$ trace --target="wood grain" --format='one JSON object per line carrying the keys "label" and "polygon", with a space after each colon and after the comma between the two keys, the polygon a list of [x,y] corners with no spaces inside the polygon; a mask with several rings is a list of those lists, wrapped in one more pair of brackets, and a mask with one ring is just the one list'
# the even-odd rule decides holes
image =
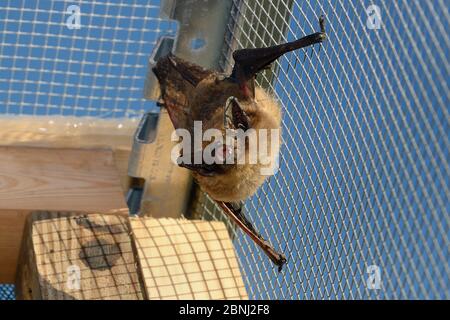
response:
{"label": "wood grain", "polygon": [[124,191],[121,187],[120,180],[118,171],[126,175],[127,152],[122,150],[120,158],[108,150],[94,150],[42,148],[30,147],[0,147],[0,283],[13,283],[14,279],[25,220],[30,211],[38,210],[86,211],[91,212],[114,213],[129,215],[124,198]]}
{"label": "wood grain", "polygon": [[130,225],[146,292],[148,299],[248,299],[233,246],[224,223],[206,221],[165,218],[158,219],[150,218],[130,218]]}
{"label": "wood grain", "polygon": [[0,147],[0,209],[61,210],[88,211],[105,211],[126,208],[126,204],[120,184],[120,178],[114,163],[113,153],[109,150],[58,149],[25,147]]}
{"label": "wood grain", "polygon": [[0,117],[0,145],[5,146],[26,146],[60,148],[109,148],[114,149],[131,148],[132,139],[138,123],[135,119],[122,118],[116,119],[103,119],[96,117],[54,116],[26,116],[22,115],[13,117]]}
{"label": "wood grain", "polygon": [[128,175],[128,167],[129,159],[131,151],[128,149],[114,149],[113,151],[114,161],[120,178],[120,182],[124,196],[126,197],[130,187],[131,178]]}
{"label": "wood grain", "polygon": [[17,263],[24,226],[26,218],[29,213],[28,211],[0,210],[0,283],[14,283],[14,279],[17,265]]}
{"label": "wood grain", "polygon": [[16,284],[17,298],[23,299],[65,300],[70,299],[143,299],[143,295],[129,233],[129,226],[125,217],[110,215],[69,213],[65,212],[34,212],[29,216],[25,230]]}

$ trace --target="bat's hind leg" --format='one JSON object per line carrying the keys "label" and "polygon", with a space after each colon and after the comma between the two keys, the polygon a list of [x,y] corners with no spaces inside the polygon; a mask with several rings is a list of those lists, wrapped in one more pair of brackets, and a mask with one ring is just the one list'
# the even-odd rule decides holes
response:
{"label": "bat's hind leg", "polygon": [[242,203],[239,203],[235,202],[233,203],[226,203],[226,205],[233,209],[234,212],[237,218],[250,230],[257,236],[260,238],[262,238],[261,234],[254,228],[252,224],[245,215],[242,210]]}

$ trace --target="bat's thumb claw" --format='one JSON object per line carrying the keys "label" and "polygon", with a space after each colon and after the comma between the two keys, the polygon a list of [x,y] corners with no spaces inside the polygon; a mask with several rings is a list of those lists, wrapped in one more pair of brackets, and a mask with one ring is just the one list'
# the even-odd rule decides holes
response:
{"label": "bat's thumb claw", "polygon": [[323,14],[322,14],[319,19],[319,21],[321,32],[320,34],[321,40],[322,41],[326,40],[326,36],[325,23],[325,18]]}
{"label": "bat's thumb claw", "polygon": [[319,17],[319,21],[321,32],[323,33],[327,32],[325,30],[325,18],[323,14]]}
{"label": "bat's thumb claw", "polygon": [[327,38],[326,33],[322,32],[318,34],[319,41],[317,42],[322,42],[326,40]]}

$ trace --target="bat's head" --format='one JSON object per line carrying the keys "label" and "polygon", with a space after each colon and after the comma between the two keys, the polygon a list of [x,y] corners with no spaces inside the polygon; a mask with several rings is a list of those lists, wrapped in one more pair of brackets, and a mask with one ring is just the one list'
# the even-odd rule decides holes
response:
{"label": "bat's head", "polygon": [[[243,200],[254,194],[265,179],[276,171],[278,164],[278,157],[281,139],[281,108],[277,100],[260,87],[255,87],[255,96],[252,100],[242,96],[238,98],[239,89],[231,85],[226,95],[217,95],[220,107],[202,108],[202,123],[205,140],[202,146],[204,161],[208,155],[214,160],[212,164],[204,164],[196,167],[186,166],[191,170],[201,188],[216,200],[229,201]],[[208,129],[213,129],[217,134],[218,140],[215,135],[208,135]]]}

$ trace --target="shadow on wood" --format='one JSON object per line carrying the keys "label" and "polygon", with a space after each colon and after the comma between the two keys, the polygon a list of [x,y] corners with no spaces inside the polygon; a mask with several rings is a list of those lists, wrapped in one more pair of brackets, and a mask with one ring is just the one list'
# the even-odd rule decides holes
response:
{"label": "shadow on wood", "polygon": [[0,283],[13,283],[18,259],[20,244],[26,216],[33,210],[48,210],[81,211],[129,214],[124,198],[124,192],[120,185],[120,179],[126,185],[126,170],[129,151],[124,150],[119,153],[108,150],[88,149],[60,149],[29,147],[0,147]]}
{"label": "shadow on wood", "polygon": [[88,215],[84,214],[63,212],[34,212],[28,218],[23,239],[16,281],[17,299],[26,299],[60,300],[65,299],[144,299],[139,279],[137,267],[129,235],[130,231],[125,217],[118,216],[95,214]]}

